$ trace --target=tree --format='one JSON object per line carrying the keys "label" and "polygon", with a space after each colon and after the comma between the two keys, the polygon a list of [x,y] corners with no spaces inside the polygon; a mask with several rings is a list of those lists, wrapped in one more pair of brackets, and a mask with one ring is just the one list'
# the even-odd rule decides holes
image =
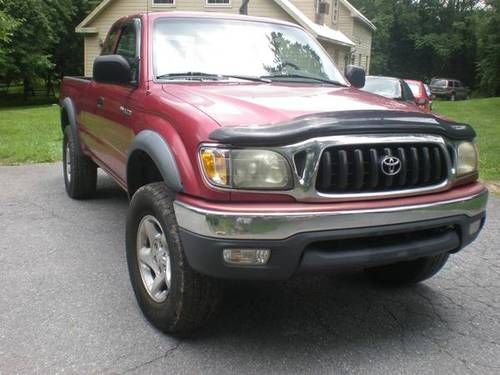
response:
{"label": "tree", "polygon": [[0,0],[1,9],[0,14],[0,79],[5,82],[22,81],[27,95],[32,91],[34,81],[40,79],[46,82],[49,91],[52,86],[52,80],[60,78],[64,75],[81,75],[83,71],[83,38],[75,32],[75,28],[78,24],[100,0]]}
{"label": "tree", "polygon": [[[428,80],[434,76],[447,76],[459,78],[472,87],[477,81],[478,41],[476,37],[476,29],[478,28],[477,15],[481,10],[482,0],[351,0],[351,2],[373,21],[377,28],[374,34],[371,71],[375,74],[379,74]],[[496,24],[492,23],[485,35],[489,33],[498,36],[499,31],[490,27]],[[484,66],[494,66],[492,57],[484,61]],[[488,0],[498,4],[498,0]],[[483,45],[490,45],[491,40]],[[493,53],[490,48],[489,56]]]}
{"label": "tree", "polygon": [[34,77],[44,77],[55,67],[51,60],[51,56],[48,50],[48,46],[54,45],[55,34],[49,19],[43,2],[39,0],[25,0],[20,2],[15,0],[3,0],[4,12],[18,23],[17,27],[13,30],[4,55],[4,61],[0,68],[1,76],[7,77],[11,80],[21,80],[24,85],[25,97],[32,90],[33,84]]}
{"label": "tree", "polygon": [[499,30],[500,20],[500,0],[486,0],[486,7],[482,10],[478,16],[478,27],[477,31],[478,47],[478,52],[477,73],[480,87],[483,92],[488,95],[500,95],[500,34]]}
{"label": "tree", "polygon": [[[12,40],[13,33],[19,25],[19,22],[17,21],[3,10],[0,10],[0,79],[4,73],[3,69],[7,64],[7,58],[8,54],[9,46]],[[3,0],[0,0],[0,5],[4,8]]]}

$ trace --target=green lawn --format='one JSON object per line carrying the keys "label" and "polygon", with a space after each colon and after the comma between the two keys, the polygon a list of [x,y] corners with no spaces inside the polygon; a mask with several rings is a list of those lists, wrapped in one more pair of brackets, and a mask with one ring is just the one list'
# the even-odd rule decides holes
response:
{"label": "green lawn", "polygon": [[473,126],[477,134],[477,142],[479,146],[481,159],[480,168],[480,175],[482,180],[491,181],[500,181],[500,97],[495,98],[479,99],[452,102],[444,101],[434,101],[433,111],[460,122],[464,122]]}
{"label": "green lawn", "polygon": [[61,156],[61,144],[62,136],[59,123],[59,107],[56,105],[45,105],[41,106],[19,107],[6,109],[0,108],[0,164],[14,164],[27,163],[48,162],[60,160]]}

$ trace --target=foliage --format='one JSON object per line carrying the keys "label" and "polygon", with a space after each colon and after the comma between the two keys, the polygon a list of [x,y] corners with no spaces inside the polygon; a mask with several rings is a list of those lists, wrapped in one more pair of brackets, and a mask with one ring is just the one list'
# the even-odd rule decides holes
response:
{"label": "foliage", "polygon": [[477,141],[480,151],[480,176],[482,180],[491,181],[500,181],[500,154],[498,151],[498,141],[500,138],[500,123],[498,120],[500,117],[500,97],[483,99],[476,99],[464,101],[451,102],[447,101],[435,101],[433,105],[434,112],[441,114],[456,121],[467,123],[473,126],[477,134]]}
{"label": "foliage", "polygon": [[0,0],[0,82],[7,84],[14,82],[23,82],[25,92],[31,92],[35,78],[42,78],[46,83],[48,90],[53,88],[52,81],[59,79],[64,75],[80,75],[83,71],[83,38],[74,31],[77,25],[99,1],[91,0]]}
{"label": "foliage", "polygon": [[371,71],[375,74],[389,75],[414,78],[426,81],[435,76],[446,76],[460,79],[471,87],[479,86],[486,95],[498,94],[500,55],[499,0],[352,0],[350,1],[378,26],[374,35]]}
{"label": "foliage", "polygon": [[478,16],[478,29],[477,31],[479,59],[477,65],[477,74],[481,89],[486,95],[500,95],[500,0],[485,1],[490,10],[482,11]]}

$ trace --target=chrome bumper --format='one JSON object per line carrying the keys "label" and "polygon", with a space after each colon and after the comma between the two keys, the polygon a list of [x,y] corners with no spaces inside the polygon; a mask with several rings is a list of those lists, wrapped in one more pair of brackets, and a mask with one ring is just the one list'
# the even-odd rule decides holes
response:
{"label": "chrome bumper", "polygon": [[478,194],[458,199],[429,204],[365,210],[299,213],[269,213],[212,211],[185,204],[179,201],[174,201],[174,207],[178,224],[181,228],[196,234],[217,239],[260,240],[282,240],[299,233],[332,230],[377,227],[385,225],[400,224],[464,215],[474,217],[485,211],[488,197],[488,193],[486,190]]}

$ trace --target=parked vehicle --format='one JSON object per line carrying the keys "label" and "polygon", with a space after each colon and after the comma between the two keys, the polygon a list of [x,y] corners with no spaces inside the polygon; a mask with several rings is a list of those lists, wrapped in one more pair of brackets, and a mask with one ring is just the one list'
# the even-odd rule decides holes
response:
{"label": "parked vehicle", "polygon": [[467,99],[470,93],[469,89],[463,85],[461,81],[453,79],[441,78],[433,78],[430,83],[430,88],[431,92],[435,97],[440,98],[445,98],[449,100],[453,101],[461,99]]}
{"label": "parked vehicle", "polygon": [[420,81],[414,80],[405,79],[405,81],[411,90],[414,97],[415,98],[415,102],[419,108],[428,111],[432,110],[431,104],[432,105],[431,95],[425,87],[424,83]]}
{"label": "parked vehicle", "polygon": [[126,224],[126,252],[131,282],[138,302],[147,319],[164,332],[187,332],[203,324],[214,312],[221,295],[222,279],[284,280],[299,272],[332,272],[346,268],[364,268],[373,279],[397,285],[423,281],[442,269],[448,258],[474,240],[483,226],[488,192],[478,181],[478,156],[471,126],[451,122],[418,110],[415,105],[391,100],[355,89],[364,85],[365,73],[360,68],[348,66],[344,78],[318,42],[297,25],[276,20],[230,15],[160,12],[123,18],[112,27],[100,56],[95,60],[93,78],[64,78],[61,89],[61,123],[63,134],[63,167],[66,192],[74,199],[91,198],[96,190],[97,167],[109,173],[131,198]]}
{"label": "parked vehicle", "polygon": [[364,91],[379,95],[391,99],[401,101],[409,103],[415,103],[415,99],[410,88],[404,80],[399,78],[379,76],[367,76],[365,84],[361,89]]}

